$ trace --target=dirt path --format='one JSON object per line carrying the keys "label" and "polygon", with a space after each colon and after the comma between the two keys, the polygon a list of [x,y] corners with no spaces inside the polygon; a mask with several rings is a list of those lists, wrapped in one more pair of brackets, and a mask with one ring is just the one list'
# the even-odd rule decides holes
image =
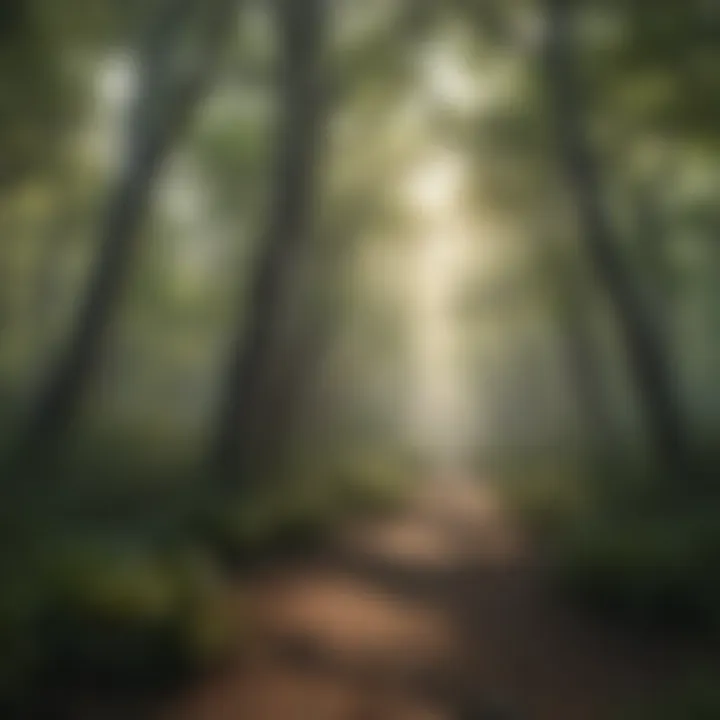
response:
{"label": "dirt path", "polygon": [[683,654],[670,647],[649,647],[613,633],[575,614],[549,589],[545,576],[489,487],[460,478],[447,478],[419,490],[417,501],[401,517],[365,525],[346,533],[327,556],[272,570],[242,591],[253,621],[253,641],[242,662],[219,677],[189,691],[160,714],[160,720],[602,720],[633,697],[647,695],[678,670]]}

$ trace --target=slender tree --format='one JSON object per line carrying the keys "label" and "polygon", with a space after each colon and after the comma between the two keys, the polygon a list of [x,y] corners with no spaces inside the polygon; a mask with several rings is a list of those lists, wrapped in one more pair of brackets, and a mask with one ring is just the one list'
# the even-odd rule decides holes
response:
{"label": "slender tree", "polygon": [[[98,257],[66,348],[43,387],[18,446],[16,460],[21,466],[35,457],[47,461],[55,457],[98,365],[105,338],[122,290],[132,265],[140,230],[159,169],[208,88],[237,0],[216,0],[206,5],[200,0],[169,0],[162,8],[149,30],[140,58],[139,73],[140,86],[128,128],[125,158],[102,223]],[[192,62],[187,63],[186,48],[181,41],[188,32],[196,33]]]}
{"label": "slender tree", "polygon": [[266,226],[259,247],[259,254],[245,310],[241,313],[228,371],[220,414],[210,460],[212,471],[222,482],[230,485],[247,484],[257,472],[263,445],[268,446],[266,417],[274,416],[283,400],[275,391],[280,376],[295,360],[283,354],[283,335],[293,295],[294,278],[310,240],[317,192],[319,155],[325,106],[324,58],[326,9],[325,0],[276,0],[276,19],[281,42],[278,73],[281,104],[272,194]]}
{"label": "slender tree", "polygon": [[643,300],[620,255],[615,231],[602,200],[603,191],[598,163],[585,127],[581,80],[578,75],[578,56],[574,47],[573,0],[546,0],[547,28],[544,57],[545,78],[550,111],[555,125],[560,162],[575,204],[588,256],[610,300],[626,347],[632,375],[637,387],[651,437],[659,455],[672,475],[679,475],[687,466],[687,443],[678,395],[671,369],[652,313]]}
{"label": "slender tree", "polygon": [[564,366],[571,381],[576,395],[579,414],[584,432],[584,445],[591,457],[597,457],[600,449],[613,439],[614,422],[605,389],[601,362],[598,356],[598,345],[593,326],[588,317],[589,299],[578,276],[578,269],[560,246],[549,236],[541,236],[538,240],[538,263],[550,296],[550,302],[559,326],[561,350]]}

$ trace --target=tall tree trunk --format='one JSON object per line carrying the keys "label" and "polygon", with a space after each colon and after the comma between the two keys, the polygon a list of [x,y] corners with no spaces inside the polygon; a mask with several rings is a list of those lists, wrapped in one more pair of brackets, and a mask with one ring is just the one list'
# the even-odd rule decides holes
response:
{"label": "tall tree trunk", "polygon": [[266,229],[259,245],[259,256],[245,311],[241,318],[230,363],[214,446],[211,450],[210,467],[220,481],[230,486],[250,483],[261,447],[268,444],[262,436],[268,429],[264,420],[266,405],[281,401],[273,398],[278,374],[294,360],[289,357],[281,357],[284,325],[291,300],[293,280],[309,240],[313,222],[318,175],[318,165],[325,101],[324,72],[325,0],[276,0],[277,21],[282,43],[282,55],[279,71],[281,103],[274,186]]}
{"label": "tall tree trunk", "polygon": [[632,376],[636,384],[652,442],[670,474],[677,476],[687,467],[688,451],[684,425],[679,404],[678,391],[652,314],[646,306],[618,252],[614,228],[603,205],[599,167],[586,132],[580,80],[577,73],[578,60],[573,43],[573,0],[546,0],[547,33],[544,57],[547,90],[550,108],[556,128],[561,164],[577,209],[582,233],[590,260],[611,302],[626,348]]}
{"label": "tall tree trunk", "polygon": [[256,465],[271,478],[278,477],[292,457],[298,438],[302,438],[302,424],[308,413],[308,405],[316,388],[327,354],[330,329],[322,317],[310,317],[304,328],[299,329],[288,345],[288,356],[293,364],[277,374],[262,414],[262,426],[257,426],[258,440],[255,450]]}
{"label": "tall tree trunk", "polygon": [[584,445],[591,459],[599,459],[600,450],[614,440],[614,423],[607,396],[592,320],[588,311],[589,299],[581,286],[581,280],[577,277],[578,269],[550,237],[540,237],[539,262],[551,295],[550,302],[559,325],[562,359],[577,397],[578,414],[582,427]]}
{"label": "tall tree trunk", "polygon": [[[127,155],[103,221],[98,258],[65,351],[42,389],[17,449],[16,463],[22,466],[36,458],[46,461],[55,457],[97,367],[107,331],[132,264],[140,230],[159,169],[208,87],[223,39],[238,0],[216,0],[204,9],[202,0],[168,0],[150,29],[140,64],[141,85],[128,129]],[[183,66],[178,60],[179,41],[188,30],[189,22],[198,25],[197,53],[192,67]]]}
{"label": "tall tree trunk", "polygon": [[658,330],[667,345],[672,341],[674,325],[671,280],[671,270],[667,257],[667,247],[669,238],[668,219],[664,217],[660,203],[661,192],[660,183],[656,178],[638,182],[629,192],[634,218],[634,237],[638,260],[645,272],[643,280],[645,284],[649,307],[656,320]]}

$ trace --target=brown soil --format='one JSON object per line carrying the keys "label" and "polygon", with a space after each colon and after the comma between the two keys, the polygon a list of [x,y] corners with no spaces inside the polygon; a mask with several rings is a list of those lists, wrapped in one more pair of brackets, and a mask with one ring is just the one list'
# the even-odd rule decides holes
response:
{"label": "brown soil", "polygon": [[649,696],[681,672],[694,655],[689,648],[627,636],[579,614],[553,591],[541,566],[502,507],[491,487],[460,478],[445,478],[422,487],[415,502],[399,517],[365,524],[344,532],[332,549],[317,557],[268,569],[239,590],[239,607],[253,619],[252,636],[239,662],[218,677],[200,683],[164,707],[155,720],[601,720],[612,718],[617,709]]}

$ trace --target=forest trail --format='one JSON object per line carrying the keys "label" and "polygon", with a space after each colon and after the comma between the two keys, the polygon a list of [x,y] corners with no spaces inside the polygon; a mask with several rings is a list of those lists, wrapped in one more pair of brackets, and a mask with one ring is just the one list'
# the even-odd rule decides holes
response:
{"label": "forest trail", "polygon": [[571,609],[552,591],[545,571],[506,512],[491,485],[448,476],[422,485],[413,503],[398,517],[365,523],[342,534],[332,548],[320,556],[270,568],[241,590],[243,612],[251,612],[253,637],[241,661],[219,677],[201,682],[161,711],[159,720],[508,720],[605,720],[637,696],[646,697],[679,671],[683,653],[638,641],[596,624]]}

